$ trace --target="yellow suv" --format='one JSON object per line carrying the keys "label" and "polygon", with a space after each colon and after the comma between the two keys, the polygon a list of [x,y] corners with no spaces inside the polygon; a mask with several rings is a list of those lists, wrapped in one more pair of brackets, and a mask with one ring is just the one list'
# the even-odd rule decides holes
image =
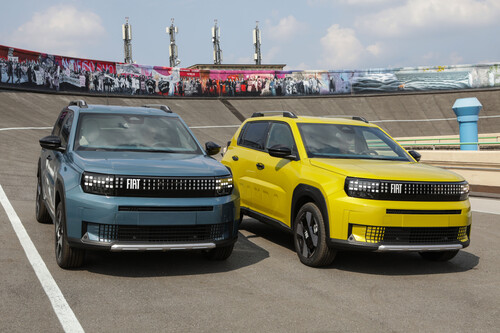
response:
{"label": "yellow suv", "polygon": [[415,251],[427,260],[444,261],[452,258],[470,243],[471,212],[468,197],[469,185],[461,176],[446,170],[419,163],[420,155],[414,151],[406,151],[379,127],[360,117],[349,119],[321,117],[299,117],[292,113],[280,111],[278,116],[273,112],[260,112],[245,121],[228,144],[222,163],[231,169],[236,184],[240,192],[242,213],[264,222],[275,224],[293,232],[295,249],[302,263],[316,267],[331,264],[338,249],[355,249],[373,251]]}

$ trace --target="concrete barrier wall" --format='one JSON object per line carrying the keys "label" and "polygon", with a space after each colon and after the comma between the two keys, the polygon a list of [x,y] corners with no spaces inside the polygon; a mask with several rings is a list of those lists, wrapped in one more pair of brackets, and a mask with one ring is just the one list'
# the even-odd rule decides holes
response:
{"label": "concrete barrier wall", "polygon": [[[423,93],[338,97],[290,98],[229,99],[137,98],[123,97],[87,96],[64,94],[50,94],[29,92],[7,91],[0,91],[0,116],[2,120],[0,127],[33,126],[52,126],[56,115],[70,100],[84,99],[90,104],[139,105],[148,104],[166,104],[183,117],[190,127],[239,125],[243,119],[250,117],[253,112],[271,110],[288,110],[300,115],[322,116],[327,115],[355,115],[364,117],[382,127],[393,137],[412,137],[452,135],[458,135],[458,124],[451,107],[457,98],[477,97],[483,105],[478,124],[479,134],[500,132],[500,89],[483,90],[433,94]],[[230,138],[236,129],[229,127],[195,129],[201,136],[200,140],[209,139],[223,145]]]}

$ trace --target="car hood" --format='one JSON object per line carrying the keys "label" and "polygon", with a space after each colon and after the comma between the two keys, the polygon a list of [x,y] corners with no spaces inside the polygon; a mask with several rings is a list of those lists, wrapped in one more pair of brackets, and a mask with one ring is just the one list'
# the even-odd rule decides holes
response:
{"label": "car hood", "polygon": [[184,154],[162,153],[140,152],[120,152],[98,151],[82,151],[74,153],[74,161],[83,171],[107,174],[134,175],[141,176],[183,176],[187,177],[196,176],[221,176],[229,173],[226,167],[211,157],[197,154]]}
{"label": "car hood", "polygon": [[309,160],[311,165],[346,176],[363,178],[389,180],[424,181],[464,181],[463,177],[453,172],[436,167],[420,163],[401,161],[379,160],[357,159],[320,159],[314,158]]}

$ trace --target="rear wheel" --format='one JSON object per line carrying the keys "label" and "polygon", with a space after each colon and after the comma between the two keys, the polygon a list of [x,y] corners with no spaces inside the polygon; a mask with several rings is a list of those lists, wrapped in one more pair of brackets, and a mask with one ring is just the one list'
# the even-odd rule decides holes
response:
{"label": "rear wheel", "polygon": [[38,222],[47,224],[48,223],[52,223],[52,220],[45,205],[45,203],[43,199],[42,190],[42,185],[40,175],[38,175],[37,180],[36,202],[36,218]]}
{"label": "rear wheel", "polygon": [[300,260],[305,265],[313,267],[319,267],[331,264],[335,258],[336,250],[329,248],[326,242],[326,231],[322,214],[319,208],[314,203],[310,202],[303,205],[299,211],[295,220],[294,227],[294,241],[295,249]]}
{"label": "rear wheel", "polygon": [[74,248],[69,246],[67,238],[66,221],[64,207],[62,201],[57,205],[55,223],[55,248],[56,260],[58,264],[61,268],[75,268],[80,267],[83,263],[85,252],[83,249]]}
{"label": "rear wheel", "polygon": [[222,261],[228,259],[229,257],[232,253],[234,246],[234,244],[231,244],[231,245],[220,247],[215,248],[210,250],[206,252],[206,257],[211,260],[218,261]]}
{"label": "rear wheel", "polygon": [[420,255],[425,259],[431,261],[436,261],[441,262],[450,260],[456,256],[458,254],[459,250],[454,250],[450,251],[437,251],[419,252]]}

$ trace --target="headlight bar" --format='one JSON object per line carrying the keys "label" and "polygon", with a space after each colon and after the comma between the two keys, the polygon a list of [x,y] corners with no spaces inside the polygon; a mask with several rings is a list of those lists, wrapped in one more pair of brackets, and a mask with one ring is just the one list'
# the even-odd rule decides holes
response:
{"label": "headlight bar", "polygon": [[82,176],[81,185],[84,192],[100,195],[113,196],[142,197],[213,197],[229,195],[233,192],[233,179],[231,175],[215,177],[173,177],[141,176],[112,175],[84,172]]}
{"label": "headlight bar", "polygon": [[379,180],[348,177],[347,176],[344,189],[347,195],[351,197],[382,200],[407,201],[462,201],[468,199],[469,190],[469,186],[466,181],[460,182],[425,182],[403,181]]}

